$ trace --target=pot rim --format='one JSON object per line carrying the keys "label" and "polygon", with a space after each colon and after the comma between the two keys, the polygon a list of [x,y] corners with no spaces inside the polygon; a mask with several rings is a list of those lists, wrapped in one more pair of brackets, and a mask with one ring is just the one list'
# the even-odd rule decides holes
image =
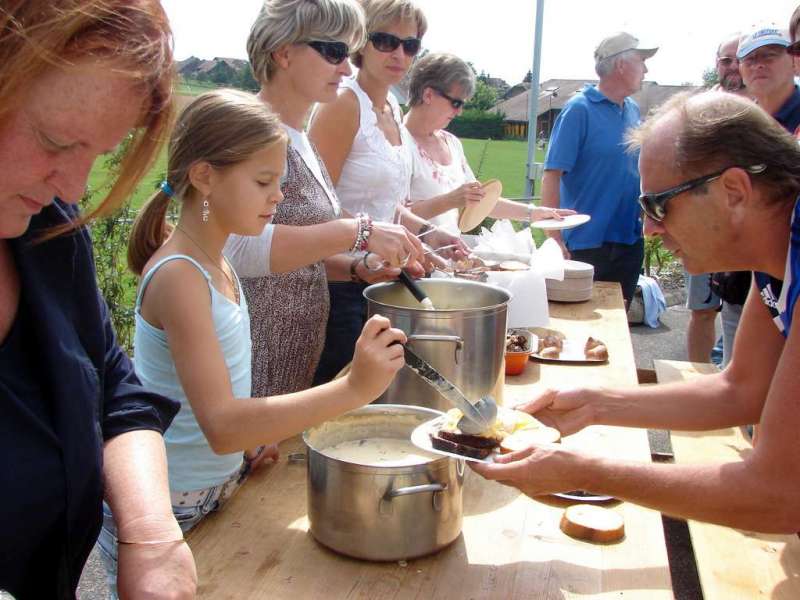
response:
{"label": "pot rim", "polygon": [[[303,432],[302,439],[308,451],[307,456],[310,461],[311,453],[315,453],[325,460],[336,464],[338,468],[347,471],[352,471],[377,475],[394,475],[409,474],[433,468],[437,470],[449,464],[449,461],[458,460],[447,456],[437,456],[428,461],[411,465],[395,466],[364,465],[328,456],[320,449],[310,443],[309,439],[310,433],[317,427],[311,427]],[[346,416],[361,413],[365,414],[380,413],[428,413],[432,419],[445,414],[441,411],[423,406],[394,404],[368,404],[361,407],[348,411],[329,421],[335,421]]]}
{"label": "pot rim", "polygon": [[[437,308],[431,309],[421,306],[402,306],[394,304],[390,304],[370,297],[367,293],[371,290],[395,286],[403,286],[398,281],[390,281],[373,284],[365,288],[362,292],[363,297],[368,301],[378,306],[431,314],[438,313],[442,314],[451,313],[480,312],[507,307],[513,298],[513,294],[509,291],[496,285],[486,283],[463,280],[459,280],[458,284],[463,284],[474,287],[485,287],[501,293],[507,296],[506,300],[501,302],[480,307],[466,308],[447,308],[443,309]],[[445,286],[449,280],[441,279],[430,279],[427,281],[441,281]],[[433,285],[440,285],[436,283]]]}

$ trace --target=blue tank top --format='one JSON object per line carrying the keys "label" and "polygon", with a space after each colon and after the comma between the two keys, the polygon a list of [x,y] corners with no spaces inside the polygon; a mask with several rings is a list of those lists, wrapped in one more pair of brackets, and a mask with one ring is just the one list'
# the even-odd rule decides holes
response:
{"label": "blue tank top", "polygon": [[792,216],[785,272],[783,280],[773,278],[767,274],[755,271],[754,275],[762,300],[769,310],[775,324],[784,337],[788,337],[792,324],[792,317],[800,292],[800,197],[796,202]]}
{"label": "blue tank top", "polygon": [[[171,491],[188,491],[204,489],[222,483],[241,467],[242,452],[221,455],[213,453],[197,421],[179,380],[164,331],[151,325],[141,316],[141,300],[151,278],[162,265],[171,260],[186,260],[202,272],[208,283],[211,300],[212,316],[216,333],[228,370],[234,398],[249,398],[251,394],[251,344],[249,314],[244,294],[240,293],[240,305],[233,303],[212,285],[210,274],[196,261],[187,255],[174,255],[163,258],[144,275],[136,301],[134,345],[136,374],[145,388],[181,402],[180,410],[164,435],[168,462],[169,483]],[[237,287],[241,289],[238,278],[235,274]]]}

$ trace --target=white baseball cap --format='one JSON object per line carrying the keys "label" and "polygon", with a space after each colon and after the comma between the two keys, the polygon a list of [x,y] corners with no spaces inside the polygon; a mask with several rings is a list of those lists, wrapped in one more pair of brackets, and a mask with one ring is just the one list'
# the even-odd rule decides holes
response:
{"label": "white baseball cap", "polygon": [[784,47],[788,47],[791,42],[787,32],[772,25],[773,26],[761,27],[746,36],[740,43],[737,52],[737,58],[740,60],[757,49],[767,45],[776,45]]}

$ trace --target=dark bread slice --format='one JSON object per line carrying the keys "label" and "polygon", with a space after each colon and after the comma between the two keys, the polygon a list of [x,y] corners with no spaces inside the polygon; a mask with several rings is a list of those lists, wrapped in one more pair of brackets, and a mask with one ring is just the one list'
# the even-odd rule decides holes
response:
{"label": "dark bread slice", "polygon": [[493,449],[499,445],[500,440],[490,437],[462,433],[445,430],[439,430],[438,435],[442,438],[454,443],[472,447],[484,449],[484,448]]}
{"label": "dark bread slice", "polygon": [[484,459],[492,453],[494,447],[485,447],[481,448],[455,442],[441,437],[441,431],[437,434],[431,434],[430,437],[433,448],[443,451],[461,455],[471,458],[480,459]]}

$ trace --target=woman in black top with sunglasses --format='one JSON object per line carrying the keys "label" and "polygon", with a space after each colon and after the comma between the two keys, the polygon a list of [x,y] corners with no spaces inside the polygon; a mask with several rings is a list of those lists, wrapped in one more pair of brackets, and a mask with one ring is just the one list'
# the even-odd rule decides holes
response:
{"label": "woman in black top with sunglasses", "polygon": [[[458,238],[442,230],[427,231],[433,226],[415,215],[404,206],[408,199],[411,171],[408,133],[404,131],[401,111],[396,100],[390,93],[390,87],[400,82],[408,71],[421,47],[421,39],[427,28],[427,22],[420,8],[410,0],[360,0],[366,19],[368,41],[364,47],[352,55],[352,62],[360,69],[356,78],[344,81],[337,100],[321,107],[312,119],[309,135],[317,147],[335,184],[344,209],[352,213],[367,213],[376,222],[400,222],[415,233],[426,233],[424,241],[434,247],[459,243]],[[356,339],[366,317],[366,305],[361,293],[366,283],[396,277],[397,273],[379,269],[368,278],[354,277],[352,282],[330,284],[331,312],[328,324],[326,344],[315,381],[319,383],[329,380],[350,360]]]}
{"label": "woman in black top with sunglasses", "polygon": [[[367,276],[361,257],[343,253],[355,246],[364,221],[343,218],[333,182],[302,128],[313,104],[334,101],[341,78],[351,74],[348,58],[351,48],[359,48],[365,41],[363,13],[355,0],[267,0],[251,29],[247,47],[254,74],[262,86],[258,97],[278,114],[289,137],[286,174],[280,186],[285,199],[278,206],[273,222],[277,225],[258,237],[232,236],[224,250],[239,275],[250,308],[253,349],[253,395],[266,397],[309,389],[322,351],[329,308],[327,279],[350,281],[350,269]],[[398,224],[374,225],[368,239],[370,249],[398,265],[399,257],[412,253],[416,240]],[[293,263],[287,268],[276,267],[284,254],[291,254]],[[393,254],[387,246],[387,241],[399,248]],[[338,234],[344,224],[344,236]]]}

